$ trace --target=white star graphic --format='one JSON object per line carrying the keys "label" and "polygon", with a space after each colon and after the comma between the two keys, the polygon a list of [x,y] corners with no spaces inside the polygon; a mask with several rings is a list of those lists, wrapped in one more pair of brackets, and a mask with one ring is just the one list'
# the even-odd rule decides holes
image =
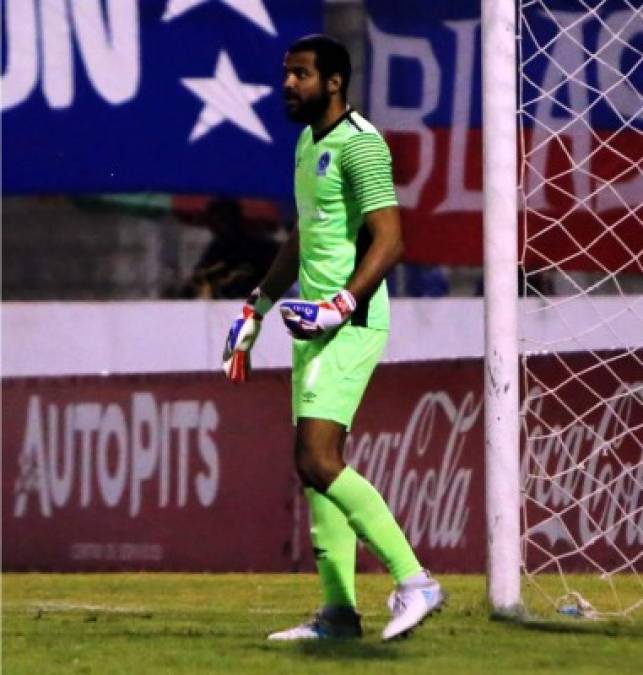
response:
{"label": "white star graphic", "polygon": [[[266,9],[262,0],[219,0],[241,14],[262,29],[271,35],[276,36],[277,32],[269,14]],[[195,7],[211,0],[169,0],[163,16],[163,21],[170,21]]]}
{"label": "white star graphic", "polygon": [[271,144],[272,138],[259,117],[253,109],[252,105],[272,92],[271,86],[242,83],[239,79],[228,54],[223,50],[219,56],[212,78],[182,78],[181,83],[206,103],[205,104],[191,133],[189,140],[193,142],[205,135],[213,128],[227,120],[254,136]]}

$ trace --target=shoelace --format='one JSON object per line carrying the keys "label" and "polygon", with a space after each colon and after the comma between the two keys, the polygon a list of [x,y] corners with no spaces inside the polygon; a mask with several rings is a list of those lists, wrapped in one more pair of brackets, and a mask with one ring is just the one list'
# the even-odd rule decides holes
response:
{"label": "shoelace", "polygon": [[303,626],[310,628],[313,630],[323,631],[323,616],[322,612],[317,612],[309,621],[303,624]]}
{"label": "shoelace", "polygon": [[394,597],[393,608],[393,615],[396,616],[403,612],[406,608],[406,604],[403,597],[403,594],[399,592],[396,592]]}
{"label": "shoelace", "polygon": [[321,620],[321,613],[316,613],[309,621],[304,623],[303,626],[313,629],[319,627]]}

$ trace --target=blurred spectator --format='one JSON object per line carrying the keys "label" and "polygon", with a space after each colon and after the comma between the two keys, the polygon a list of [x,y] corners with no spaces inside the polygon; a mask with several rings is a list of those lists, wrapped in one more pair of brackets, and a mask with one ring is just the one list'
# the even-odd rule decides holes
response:
{"label": "blurred spectator", "polygon": [[449,294],[449,282],[442,268],[438,266],[404,263],[397,266],[387,278],[388,291],[392,297],[442,297]]}
{"label": "blurred spectator", "polygon": [[406,294],[410,297],[442,297],[449,294],[449,283],[441,267],[432,265],[424,265],[407,263],[405,266],[406,272]]}
{"label": "blurred spectator", "polygon": [[236,200],[220,199],[210,203],[204,215],[206,224],[212,233],[213,238],[196,265],[194,271],[182,292],[182,297],[193,298],[205,298],[228,299],[244,298],[257,286],[267,271],[279,247],[278,242],[269,235],[267,227],[261,228],[259,222],[244,220],[240,204]]}

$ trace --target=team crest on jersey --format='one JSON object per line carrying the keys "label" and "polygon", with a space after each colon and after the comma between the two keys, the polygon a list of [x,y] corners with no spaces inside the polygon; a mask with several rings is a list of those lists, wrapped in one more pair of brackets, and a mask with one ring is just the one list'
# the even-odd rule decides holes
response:
{"label": "team crest on jersey", "polygon": [[319,158],[316,172],[317,176],[325,176],[328,168],[330,164],[331,156],[330,151],[325,151]]}

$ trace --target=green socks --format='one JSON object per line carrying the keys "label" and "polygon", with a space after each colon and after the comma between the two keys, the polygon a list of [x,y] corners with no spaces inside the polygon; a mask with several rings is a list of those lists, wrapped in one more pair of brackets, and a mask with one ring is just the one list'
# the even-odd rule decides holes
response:
{"label": "green socks", "polygon": [[376,556],[388,569],[398,584],[404,579],[421,571],[422,567],[419,563],[405,536],[382,497],[370,483],[347,465],[326,491],[325,496],[336,505],[345,516],[350,526],[369,547]]}
{"label": "green socks", "polygon": [[324,607],[340,606],[356,607],[355,582],[356,546],[357,538],[343,513],[323,494],[311,488],[305,488],[305,495],[309,505],[311,517],[311,537],[318,571],[321,582]]}
{"label": "green socks", "polygon": [[324,607],[356,606],[355,583],[356,546],[357,535],[364,540],[376,556],[389,570],[397,583],[423,570],[403,533],[382,497],[370,483],[347,465],[323,495],[312,488],[305,488],[305,495],[309,505],[311,517],[311,537],[322,588]]}

